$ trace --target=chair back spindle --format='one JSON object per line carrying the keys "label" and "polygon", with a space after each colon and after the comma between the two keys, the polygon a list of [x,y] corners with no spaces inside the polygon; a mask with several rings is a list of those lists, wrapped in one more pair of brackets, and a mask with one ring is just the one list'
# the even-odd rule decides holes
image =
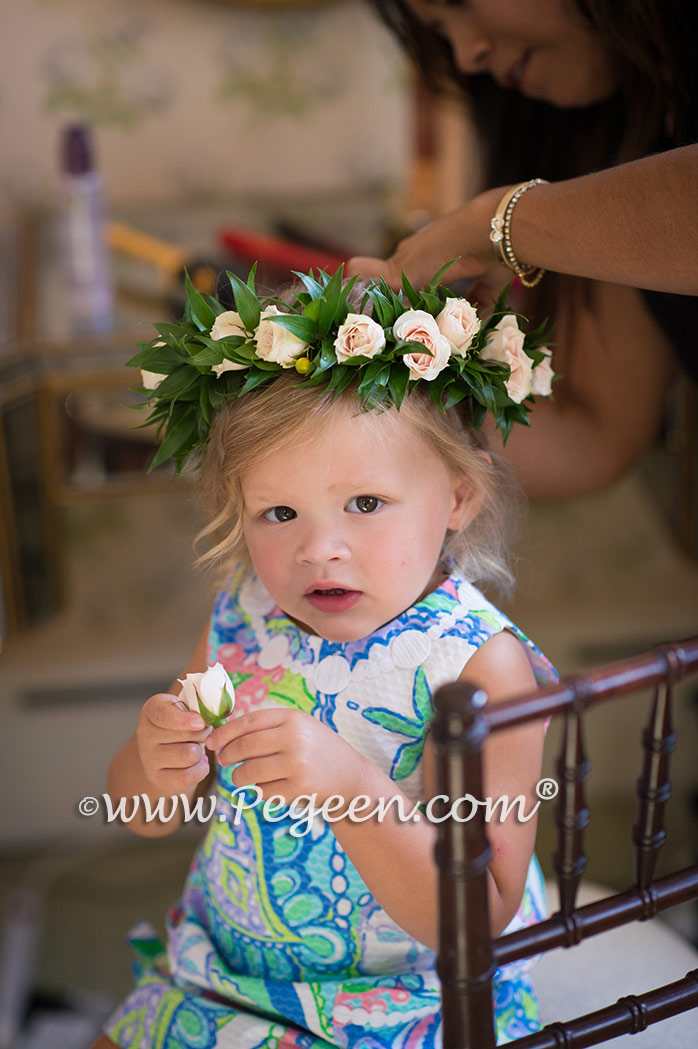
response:
{"label": "chair back spindle", "polygon": [[636,885],[645,890],[651,883],[658,855],[666,837],[664,822],[665,807],[671,793],[671,783],[669,778],[670,756],[675,746],[675,735],[672,728],[672,691],[670,682],[657,686],[649,720],[642,737],[644,752],[643,772],[637,784],[638,807],[637,820],[632,832],[632,840],[635,847],[636,873]]}
{"label": "chair back spindle", "polygon": [[[446,946],[439,954],[437,968],[442,987],[442,1017],[444,1038],[467,1049],[495,1049],[495,1036],[492,1009],[492,978],[495,970],[489,925],[488,868],[491,856],[482,809],[478,807],[468,821],[459,824],[460,835],[438,835],[436,858],[440,874],[440,942]],[[482,747],[489,728],[481,713],[486,697],[481,691],[468,687],[465,693],[456,685],[443,689],[440,714],[433,727],[437,769],[437,792],[445,808],[457,799],[483,799]],[[440,820],[444,814],[443,808],[437,815]]]}
{"label": "chair back spindle", "polygon": [[563,736],[560,753],[556,765],[560,787],[556,817],[559,846],[553,857],[553,866],[557,876],[561,913],[566,919],[574,910],[578,885],[586,866],[586,856],[583,850],[583,833],[588,823],[589,813],[585,803],[585,782],[589,774],[590,764],[585,753],[583,735],[582,708],[574,706],[565,714]]}

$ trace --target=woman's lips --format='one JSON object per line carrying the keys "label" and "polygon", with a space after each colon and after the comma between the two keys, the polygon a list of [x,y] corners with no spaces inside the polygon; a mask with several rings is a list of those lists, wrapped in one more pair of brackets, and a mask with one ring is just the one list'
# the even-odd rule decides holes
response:
{"label": "woman's lips", "polygon": [[359,600],[362,592],[338,587],[315,588],[303,596],[315,609],[328,613],[339,612],[344,612],[352,608]]}
{"label": "woman's lips", "polygon": [[527,67],[531,52],[529,50],[524,53],[511,69],[506,79],[506,87],[514,89],[523,92],[525,84],[525,76]]}

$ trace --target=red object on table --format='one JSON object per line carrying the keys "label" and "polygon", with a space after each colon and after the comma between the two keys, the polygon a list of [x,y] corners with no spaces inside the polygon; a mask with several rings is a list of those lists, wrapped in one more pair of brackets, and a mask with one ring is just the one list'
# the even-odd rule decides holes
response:
{"label": "red object on table", "polygon": [[288,271],[299,270],[305,272],[311,269],[322,269],[332,274],[346,259],[338,254],[319,248],[312,247],[287,239],[238,227],[227,227],[220,231],[219,237],[222,244],[237,256],[251,263],[257,261],[277,270]]}

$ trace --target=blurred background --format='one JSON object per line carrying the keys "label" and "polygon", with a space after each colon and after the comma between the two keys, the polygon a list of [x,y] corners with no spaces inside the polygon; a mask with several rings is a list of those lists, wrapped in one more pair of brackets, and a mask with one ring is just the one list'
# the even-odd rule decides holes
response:
{"label": "blurred background", "polygon": [[[134,377],[123,366],[153,323],[180,309],[185,265],[205,289],[225,266],[242,273],[260,256],[263,281],[356,253],[385,255],[400,237],[464,199],[477,185],[478,159],[472,148],[467,114],[426,94],[384,30],[360,0],[231,3],[196,0],[10,0],[0,8],[0,686],[3,789],[0,795],[0,1046],[82,1049],[132,980],[125,932],[141,918],[162,930],[165,910],[175,900],[200,831],[188,830],[168,840],[145,841],[76,808],[83,796],[101,796],[110,755],[132,732],[144,698],[169,686],[186,662],[209,613],[213,581],[193,566],[192,538],[201,522],[193,485],[165,468],[146,474],[154,439],[132,410]],[[645,462],[611,489],[582,501],[532,506],[518,549],[518,588],[504,607],[565,673],[698,633],[695,438],[690,436],[690,393],[680,384],[672,394],[663,441]],[[622,888],[630,881],[634,778],[640,769],[640,724],[648,706],[640,699],[590,718],[588,748],[594,769],[590,790],[589,873],[597,880]],[[674,865],[695,860],[698,717],[695,689],[684,685],[677,692],[676,727],[681,741],[665,861]],[[540,856],[549,872],[550,819],[542,820]],[[694,912],[673,918],[688,937],[697,938]]]}

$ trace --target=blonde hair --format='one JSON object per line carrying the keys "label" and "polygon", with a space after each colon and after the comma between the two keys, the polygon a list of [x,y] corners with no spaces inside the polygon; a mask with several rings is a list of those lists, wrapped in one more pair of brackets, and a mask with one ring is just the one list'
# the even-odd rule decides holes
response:
{"label": "blonde hair", "polygon": [[[249,563],[243,532],[243,498],[241,478],[262,459],[287,445],[312,423],[319,428],[339,409],[356,413],[361,410],[354,385],[338,395],[299,385],[295,372],[289,371],[267,386],[225,404],[216,419],[203,458],[200,480],[203,500],[208,510],[209,522],[197,536],[197,544],[208,542],[208,549],[198,558],[199,563],[228,568],[232,563]],[[447,534],[443,552],[444,559],[473,583],[492,583],[505,591],[511,587],[513,576],[509,561],[510,543],[521,495],[505,462],[485,450],[481,436],[470,429],[461,409],[452,408],[444,412],[433,403],[427,392],[417,388],[404,400],[399,412],[444,463],[453,476],[466,478],[479,510],[464,528]]]}

